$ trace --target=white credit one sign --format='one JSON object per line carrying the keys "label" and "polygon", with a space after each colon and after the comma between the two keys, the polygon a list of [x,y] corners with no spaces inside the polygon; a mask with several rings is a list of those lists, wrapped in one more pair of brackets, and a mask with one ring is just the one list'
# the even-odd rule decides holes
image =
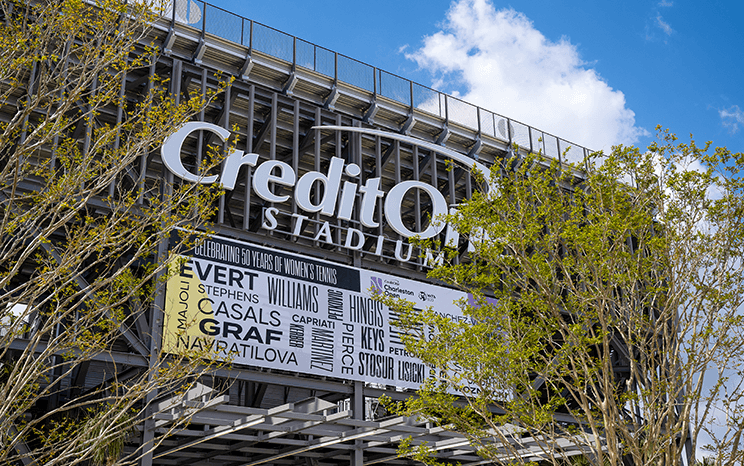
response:
{"label": "white credit one sign", "polygon": [[370,289],[410,300],[418,309],[430,306],[455,320],[467,319],[453,302],[467,296],[462,292],[370,271],[345,266],[213,236],[180,261],[173,260],[174,273],[168,281],[166,292],[164,348],[174,353],[182,349],[217,350],[224,359],[232,358],[233,363],[417,389],[430,374],[429,368],[406,352],[395,324],[396,313],[371,298]]}
{"label": "white credit one sign", "polygon": [[[281,194],[281,187],[290,188],[296,205],[302,212],[349,221],[358,206],[357,218],[363,227],[374,228],[380,226],[376,216],[378,202],[382,202],[385,221],[395,232],[405,238],[416,236],[424,239],[434,237],[445,228],[444,222],[431,222],[420,231],[412,231],[403,222],[401,208],[404,198],[413,190],[421,190],[430,198],[432,207],[431,218],[438,219],[451,211],[445,198],[434,186],[417,180],[409,180],[398,183],[387,192],[381,191],[381,177],[367,178],[361,186],[355,180],[360,177],[361,169],[358,165],[337,157],[332,157],[327,172],[310,171],[299,176],[289,164],[276,160],[268,160],[258,165],[259,154],[234,150],[228,154],[220,175],[202,176],[191,172],[182,164],[181,151],[185,138],[197,131],[211,131],[225,141],[231,136],[228,130],[213,124],[201,122],[188,122],[164,141],[161,151],[163,162],[172,173],[189,182],[208,184],[218,182],[227,190],[234,190],[239,169],[245,165],[255,168],[252,176],[251,185],[255,194],[267,202],[276,203],[286,202],[291,194]],[[449,149],[408,136],[374,129],[338,126],[321,127],[330,130],[355,132],[395,139],[422,147],[443,155],[467,168],[488,174],[487,168],[465,155]],[[362,230],[349,227],[343,247],[354,250],[361,250],[365,242]],[[270,206],[263,213],[262,228],[270,230],[277,228],[279,209]],[[314,240],[332,243],[330,222],[326,221],[321,226]],[[295,212],[293,234],[298,237],[308,216]],[[446,237],[446,244],[457,244],[457,233],[449,226]],[[318,200],[313,189],[317,185],[323,185],[323,193]],[[376,254],[381,254],[384,238],[379,237],[376,246]],[[398,253],[402,245],[397,245],[396,256],[401,261],[411,260]]]}

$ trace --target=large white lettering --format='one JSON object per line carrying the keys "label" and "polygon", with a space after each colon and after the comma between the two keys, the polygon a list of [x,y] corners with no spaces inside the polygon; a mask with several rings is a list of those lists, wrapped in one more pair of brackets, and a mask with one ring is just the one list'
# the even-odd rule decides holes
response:
{"label": "large white lettering", "polygon": [[[385,216],[390,226],[399,234],[406,237],[410,237],[418,234],[423,239],[430,238],[441,232],[444,226],[443,222],[434,221],[447,213],[447,203],[443,195],[431,185],[418,181],[404,181],[394,186],[390,191],[385,201]],[[414,232],[408,229],[403,222],[401,214],[401,209],[406,193],[413,188],[417,188],[426,192],[431,199],[433,207],[432,220],[427,229],[419,233]]]}
{"label": "large white lettering", "polygon": [[[226,129],[216,125],[204,122],[187,122],[178,130],[166,139],[161,149],[162,161],[172,173],[180,178],[194,183],[209,184],[216,182],[220,178],[216,175],[205,176],[192,173],[184,167],[181,157],[181,149],[186,138],[195,131],[209,131],[219,136],[222,141],[226,143],[231,133]],[[225,160],[221,176],[221,183],[226,190],[233,190],[239,170],[242,165],[256,166],[259,154],[246,154],[242,151],[233,150]]]}
{"label": "large white lettering", "polygon": [[[208,131],[214,133],[225,143],[231,134],[227,129],[205,122],[189,122],[165,140],[161,150],[163,162],[172,173],[185,181],[204,184],[220,182],[225,190],[234,190],[239,170],[245,165],[257,168],[253,174],[251,184],[256,195],[267,202],[280,203],[288,201],[291,196],[273,188],[277,185],[294,189],[293,196],[297,206],[303,211],[337,217],[342,220],[350,221],[357,205],[356,200],[359,194],[358,215],[359,223],[366,228],[379,228],[381,219],[377,218],[377,200],[384,198],[383,214],[389,226],[397,233],[406,238],[415,236],[430,238],[440,233],[446,225],[437,219],[448,212],[447,202],[437,188],[421,181],[404,181],[394,186],[387,194],[380,189],[381,181],[379,177],[367,178],[362,185],[349,179],[359,178],[361,168],[355,163],[346,164],[344,159],[332,156],[327,172],[309,171],[299,177],[292,167],[286,163],[275,160],[266,161],[257,166],[259,155],[238,150],[231,150],[224,162],[221,174],[207,176],[192,172],[184,166],[181,156],[182,147],[187,137],[197,131]],[[446,156],[467,167],[486,174],[487,168],[460,153],[404,135],[366,128],[329,126],[323,128],[371,134],[415,144]],[[423,190],[432,201],[432,214],[427,226],[421,231],[413,231],[404,223],[401,210],[407,195],[413,189]],[[364,235],[360,230],[352,229],[347,232],[345,248],[360,250],[364,243]],[[275,229],[278,225],[276,217],[280,210],[273,207],[265,211],[264,228]],[[331,243],[331,235],[328,222],[324,222],[314,238]],[[302,230],[303,221],[309,217],[294,213],[296,221],[292,234],[298,236]],[[448,227],[446,245],[454,245],[457,241],[457,232]],[[381,242],[378,238],[375,254],[380,254]],[[400,245],[395,253],[400,256]]]}

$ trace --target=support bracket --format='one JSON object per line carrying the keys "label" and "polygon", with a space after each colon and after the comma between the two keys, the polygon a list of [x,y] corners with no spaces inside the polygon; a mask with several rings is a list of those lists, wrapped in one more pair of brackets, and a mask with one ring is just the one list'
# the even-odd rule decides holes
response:
{"label": "support bracket", "polygon": [[206,43],[203,37],[200,37],[196,50],[193,57],[193,61],[197,64],[201,64],[202,62],[203,57],[206,51]]}
{"label": "support bracket", "polygon": [[292,71],[288,79],[283,86],[282,93],[288,96],[293,96],[293,91],[299,79],[294,71]]}
{"label": "support bracket", "polygon": [[172,52],[172,48],[175,42],[176,38],[175,30],[172,25],[168,31],[168,33],[163,43],[163,49],[166,55],[170,55]]}
{"label": "support bracket", "polygon": [[333,111],[335,110],[335,105],[337,101],[340,96],[337,86],[334,84],[329,94],[325,100],[324,104],[324,108]]}
{"label": "support bracket", "polygon": [[372,124],[374,123],[374,118],[379,109],[376,99],[372,101],[372,102],[369,108],[365,112],[363,116],[363,120],[365,123]]}
{"label": "support bracket", "polygon": [[416,120],[412,112],[411,112],[406,120],[401,127],[401,128],[400,132],[408,137],[411,133],[411,131],[415,125],[416,121]]}
{"label": "support bracket", "polygon": [[254,65],[251,54],[247,53],[245,58],[245,62],[239,72],[240,75],[243,80],[248,80],[251,71]]}
{"label": "support bracket", "polygon": [[480,137],[477,137],[475,142],[471,147],[468,152],[468,156],[475,159],[476,160],[478,160],[479,156],[478,155],[482,147],[482,141]]}
{"label": "support bracket", "polygon": [[437,139],[436,144],[444,146],[446,142],[450,136],[450,131],[447,125],[445,124]]}

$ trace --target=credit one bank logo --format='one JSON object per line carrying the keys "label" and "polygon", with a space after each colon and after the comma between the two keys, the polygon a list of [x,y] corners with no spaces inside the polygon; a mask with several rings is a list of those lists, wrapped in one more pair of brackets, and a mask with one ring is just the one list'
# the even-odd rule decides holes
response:
{"label": "credit one bank logo", "polygon": [[[225,190],[234,190],[241,166],[254,167],[251,183],[252,190],[260,198],[271,203],[284,203],[292,196],[301,213],[294,213],[293,235],[298,236],[309,216],[304,214],[320,214],[327,217],[350,221],[356,212],[359,223],[365,228],[376,228],[381,225],[376,217],[377,207],[382,202],[382,213],[387,225],[404,238],[418,237],[424,239],[438,235],[446,226],[443,222],[433,221],[418,231],[409,230],[402,218],[402,203],[409,191],[417,189],[429,197],[432,207],[432,220],[454,212],[436,187],[418,180],[402,181],[386,192],[381,190],[381,177],[367,178],[362,185],[355,181],[361,175],[361,167],[338,157],[331,157],[327,172],[309,171],[299,176],[289,164],[278,160],[267,160],[258,164],[259,154],[233,150],[226,156],[220,175],[203,176],[192,172],[184,166],[181,157],[182,146],[187,137],[196,131],[210,131],[225,142],[231,133],[225,128],[206,122],[188,122],[164,141],[161,152],[164,165],[176,176],[191,183],[209,184],[219,182]],[[489,172],[485,166],[463,154],[410,136],[374,129],[340,126],[312,127],[318,129],[353,132],[382,137],[416,145],[447,157],[467,169],[478,171],[487,176]],[[361,250],[365,243],[365,234],[359,229],[347,228],[343,247],[354,250]],[[279,209],[274,206],[264,209],[262,225],[263,229],[272,230],[278,226]],[[327,221],[321,224],[314,240],[332,243],[331,224]],[[399,239],[396,245],[396,259],[406,261],[411,259],[411,247],[406,256],[402,252],[402,245]],[[445,243],[449,245],[457,243],[458,233],[448,226]],[[381,234],[377,239],[375,251],[380,255],[385,238]],[[313,187],[323,185],[323,193],[318,200]],[[292,194],[284,194],[279,187],[289,188]]]}

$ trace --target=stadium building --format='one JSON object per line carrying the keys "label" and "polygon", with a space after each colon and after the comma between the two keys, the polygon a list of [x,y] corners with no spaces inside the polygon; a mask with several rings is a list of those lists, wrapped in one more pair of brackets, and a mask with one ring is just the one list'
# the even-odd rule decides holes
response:
{"label": "stadium building", "polygon": [[[215,378],[202,380],[187,395],[187,403],[172,404],[167,396],[156,404],[162,411],[124,446],[128,454],[159,441],[161,446],[141,458],[140,465],[342,465],[407,464],[412,461],[397,457],[398,442],[407,437],[427,443],[441,460],[476,466],[484,463],[464,437],[411,418],[382,416],[377,398],[405,399],[427,378],[427,368],[406,353],[395,328],[395,314],[368,297],[370,289],[406,298],[421,306],[434,306],[456,319],[462,316],[452,302],[464,295],[426,279],[427,261],[437,261],[437,250],[420,254],[407,241],[413,236],[438,237],[467,254],[468,245],[451,227],[430,222],[431,218],[449,211],[479,188],[472,173],[513,155],[515,143],[524,152],[540,152],[561,162],[581,162],[589,150],[542,131],[198,0],[175,0],[169,13],[155,23],[151,36],[164,53],[150,69],[128,77],[124,92],[133,94],[154,75],[167,79],[173,96],[218,88],[216,73],[237,78],[205,111],[163,142],[162,150],[143,158],[139,173],[152,180],[167,177],[187,183],[221,183],[227,192],[220,198],[213,236],[187,256],[180,272],[171,278],[158,302],[164,311],[162,323],[155,314],[125,332],[109,361],[96,361],[74,375],[87,387],[101,383],[104,375],[149,366],[152,343],[174,348],[199,346],[206,336],[213,337],[216,349],[233,358],[230,368],[218,370],[216,379],[233,382],[227,391],[217,393]],[[205,146],[232,136],[238,141],[219,172],[205,178],[196,169]],[[543,452],[526,436],[518,447],[520,458],[541,461]],[[172,419],[189,414],[190,407],[201,407],[186,429],[169,430]],[[199,319],[199,325],[179,334],[179,326],[189,319]],[[560,445],[571,455],[571,443]]]}

